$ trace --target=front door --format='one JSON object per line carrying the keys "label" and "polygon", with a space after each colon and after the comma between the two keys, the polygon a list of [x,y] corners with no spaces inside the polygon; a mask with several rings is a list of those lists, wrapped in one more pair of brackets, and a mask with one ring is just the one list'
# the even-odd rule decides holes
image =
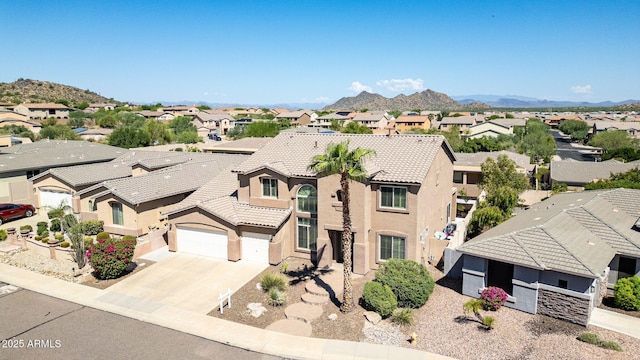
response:
{"label": "front door", "polygon": [[[329,235],[333,251],[332,258],[334,262],[340,263],[344,263],[343,248],[343,239],[342,241],[343,232],[341,231],[330,230]],[[352,249],[351,253],[352,267],[353,265],[353,253],[354,233],[352,233],[351,240]]]}

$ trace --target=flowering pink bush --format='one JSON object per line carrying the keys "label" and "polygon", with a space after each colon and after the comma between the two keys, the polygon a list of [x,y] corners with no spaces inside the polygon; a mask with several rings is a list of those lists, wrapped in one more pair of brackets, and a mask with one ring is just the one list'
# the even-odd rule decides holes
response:
{"label": "flowering pink bush", "polygon": [[94,269],[97,277],[101,279],[111,279],[119,277],[126,271],[127,266],[131,261],[133,256],[136,243],[136,238],[125,237],[121,239],[115,239],[110,237],[106,239],[101,237],[96,243],[90,244],[87,250],[86,255]]}
{"label": "flowering pink bush", "polygon": [[493,287],[491,286],[484,289],[481,294],[481,298],[484,302],[483,307],[487,310],[495,311],[502,307],[506,301],[508,297],[507,293],[502,289],[498,287]]}

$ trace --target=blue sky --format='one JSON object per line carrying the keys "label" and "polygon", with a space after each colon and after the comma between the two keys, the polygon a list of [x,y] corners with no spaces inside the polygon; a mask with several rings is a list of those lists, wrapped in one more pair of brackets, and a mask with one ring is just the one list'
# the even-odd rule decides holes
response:
{"label": "blue sky", "polygon": [[366,90],[388,96],[431,89],[451,96],[477,94],[517,95],[553,100],[592,101],[640,99],[640,0],[621,1],[409,1],[164,1],[160,0],[98,1],[4,1],[0,5],[3,54],[0,58],[0,82],[11,82],[23,78],[51,81],[94,91],[121,101],[143,102],[188,100],[215,103],[268,104],[314,101],[333,102]]}

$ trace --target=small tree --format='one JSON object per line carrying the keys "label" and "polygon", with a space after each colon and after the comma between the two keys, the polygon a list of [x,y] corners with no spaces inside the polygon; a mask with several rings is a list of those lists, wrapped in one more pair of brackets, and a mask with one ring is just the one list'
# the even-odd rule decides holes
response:
{"label": "small tree", "polygon": [[87,262],[87,259],[85,249],[85,244],[80,224],[76,224],[70,228],[68,233],[71,244],[73,250],[72,257],[80,269],[84,268]]}

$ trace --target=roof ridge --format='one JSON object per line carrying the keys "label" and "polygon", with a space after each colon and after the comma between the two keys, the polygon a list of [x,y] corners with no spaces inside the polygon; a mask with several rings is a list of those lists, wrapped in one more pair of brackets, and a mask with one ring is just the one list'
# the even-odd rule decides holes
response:
{"label": "roof ridge", "polygon": [[604,224],[604,225],[629,242],[637,248],[640,249],[640,245],[636,244],[634,240],[629,238],[614,228],[590,211],[582,206],[579,207],[583,209],[583,210],[596,219],[602,224]]}
{"label": "roof ridge", "polygon": [[573,252],[569,251],[569,249],[548,232],[545,228],[541,228],[542,231],[546,234],[552,239],[562,248],[569,254],[590,273],[596,276],[600,275],[595,273],[586,265],[586,264],[577,257],[575,255]]}
{"label": "roof ridge", "polygon": [[513,233],[506,235],[510,238],[539,266],[544,269],[547,269],[547,266],[543,263],[540,262],[537,258],[532,255],[524,245],[513,236],[515,233],[514,231]]}

